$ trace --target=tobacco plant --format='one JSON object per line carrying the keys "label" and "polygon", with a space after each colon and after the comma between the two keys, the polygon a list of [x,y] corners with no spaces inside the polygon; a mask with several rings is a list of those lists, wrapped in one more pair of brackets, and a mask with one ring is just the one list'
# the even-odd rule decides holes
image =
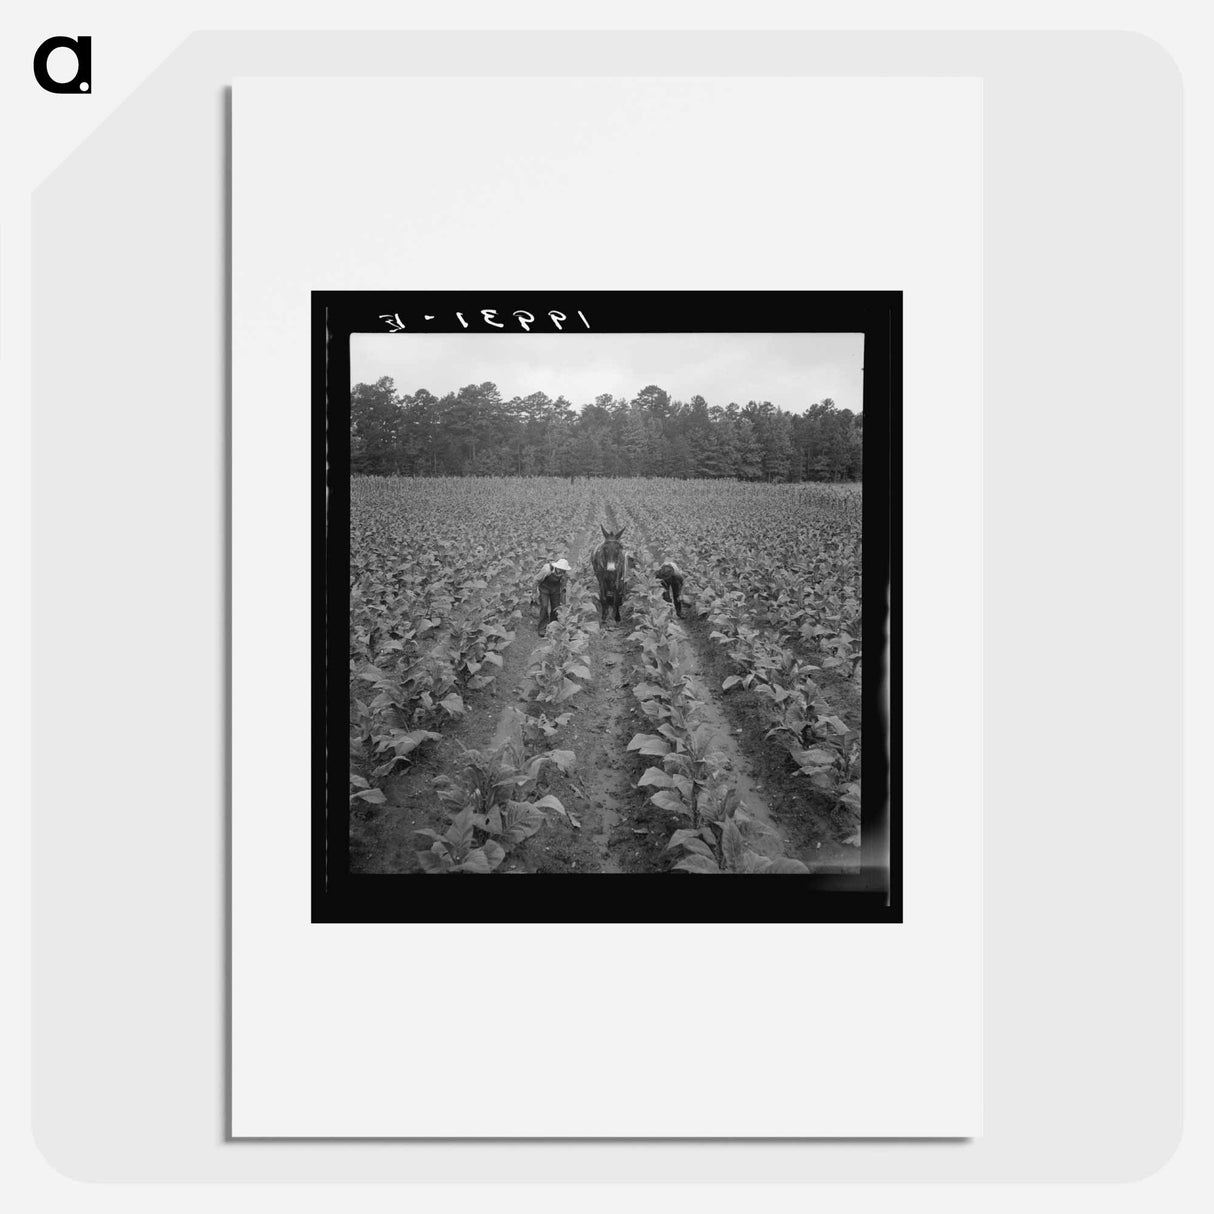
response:
{"label": "tobacco plant", "polygon": [[805,874],[810,871],[804,863],[789,857],[768,855],[750,846],[751,840],[765,833],[762,827],[747,815],[741,807],[736,789],[730,788],[708,802],[700,825],[675,831],[666,848],[681,856],[672,867],[678,870],[702,874],[724,873]]}
{"label": "tobacco plant", "polygon": [[428,828],[415,832],[432,840],[430,849],[416,854],[425,873],[491,872],[502,863],[509,847],[514,847],[538,831],[553,814],[569,822],[570,816],[559,799],[551,794],[535,796],[538,781],[550,766],[567,773],[576,760],[573,751],[553,750],[527,760],[520,747],[512,742],[492,753],[463,748],[463,766],[455,776],[440,776],[434,781],[439,798],[445,803],[450,824],[443,834]]}

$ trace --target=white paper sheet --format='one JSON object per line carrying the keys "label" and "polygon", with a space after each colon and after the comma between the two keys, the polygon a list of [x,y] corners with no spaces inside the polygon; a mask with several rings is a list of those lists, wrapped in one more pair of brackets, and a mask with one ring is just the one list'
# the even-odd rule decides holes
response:
{"label": "white paper sheet", "polygon": [[[238,1136],[975,1136],[981,1129],[981,84],[971,79],[294,79],[238,80],[233,99],[233,1132]],[[309,912],[310,291],[314,289],[442,289],[467,286],[608,289],[899,289],[905,292],[904,924],[756,927],[312,925]]]}

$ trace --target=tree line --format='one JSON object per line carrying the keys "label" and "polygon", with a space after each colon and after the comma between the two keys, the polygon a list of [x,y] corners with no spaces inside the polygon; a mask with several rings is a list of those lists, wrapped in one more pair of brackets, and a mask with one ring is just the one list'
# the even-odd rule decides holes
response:
{"label": "tree line", "polygon": [[422,388],[410,394],[398,393],[391,376],[355,385],[351,398],[351,470],[357,474],[398,475],[507,475],[704,477],[776,482],[862,479],[863,414],[837,408],[829,398],[813,404],[803,413],[789,413],[764,400],[710,407],[701,395],[681,402],[656,385],[646,386],[631,399],[603,394],[579,410],[561,395],[554,399],[541,392],[505,400],[494,383],[471,384],[440,397]]}

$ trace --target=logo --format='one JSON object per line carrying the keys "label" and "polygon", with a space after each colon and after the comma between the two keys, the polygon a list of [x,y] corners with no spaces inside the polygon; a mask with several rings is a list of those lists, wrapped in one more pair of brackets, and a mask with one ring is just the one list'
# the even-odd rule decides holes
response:
{"label": "logo", "polygon": [[[91,36],[79,36],[75,39],[62,36],[47,38],[36,50],[33,59],[33,71],[38,84],[48,92],[64,94],[72,93],[79,94],[91,92]],[[65,82],[55,81],[47,71],[47,63],[52,52],[60,48],[69,50],[74,54],[77,66],[76,75],[70,80]]]}

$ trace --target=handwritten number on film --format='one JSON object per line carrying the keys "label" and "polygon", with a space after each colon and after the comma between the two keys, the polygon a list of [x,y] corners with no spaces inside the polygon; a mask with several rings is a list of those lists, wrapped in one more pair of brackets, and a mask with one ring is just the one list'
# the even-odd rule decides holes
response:
{"label": "handwritten number on film", "polygon": [[[480,309],[481,324],[502,330],[509,322],[496,319],[498,315],[497,309]],[[512,314],[515,321],[524,332],[530,332],[532,327],[536,322],[536,316],[527,310],[516,310]],[[397,312],[390,314],[380,314],[379,318],[385,321],[390,332],[397,333],[405,331],[406,325]],[[558,331],[563,331],[568,318],[567,314],[556,310],[551,310],[546,313],[549,322]],[[470,323],[461,312],[456,312],[455,316],[463,329],[470,329]],[[575,314],[588,331],[590,326],[583,312],[579,310]],[[427,321],[435,319],[434,315],[424,315],[423,319]]]}

